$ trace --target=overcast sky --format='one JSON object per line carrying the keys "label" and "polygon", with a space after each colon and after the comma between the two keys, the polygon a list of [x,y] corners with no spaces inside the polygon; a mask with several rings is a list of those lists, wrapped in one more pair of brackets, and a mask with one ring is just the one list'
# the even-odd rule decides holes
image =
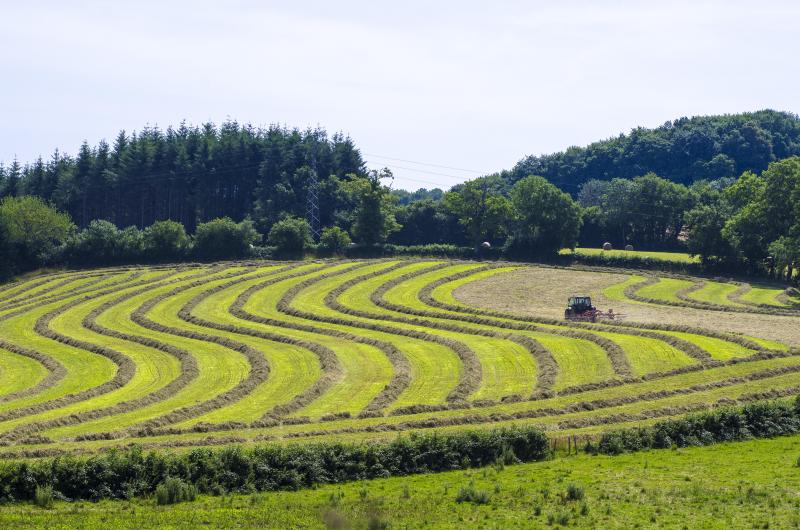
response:
{"label": "overcast sky", "polygon": [[800,69],[797,64],[800,2],[501,2],[429,1],[177,2],[89,2],[0,0],[0,161],[30,161],[57,148],[74,155],[82,141],[112,140],[120,128],[131,132],[144,126],[231,120],[259,125],[322,126],[330,132],[342,131],[353,138],[371,167],[389,166],[395,173],[395,188],[446,187],[467,178],[513,166],[524,155],[546,153],[612,136],[638,125],[652,127],[681,116],[737,112],[766,108],[800,111]]}

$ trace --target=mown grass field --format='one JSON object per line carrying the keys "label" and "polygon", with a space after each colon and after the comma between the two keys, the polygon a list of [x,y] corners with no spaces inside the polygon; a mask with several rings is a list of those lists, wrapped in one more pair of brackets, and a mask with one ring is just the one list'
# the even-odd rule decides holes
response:
{"label": "mown grass field", "polygon": [[[0,286],[0,459],[26,459],[65,454],[85,454],[133,444],[149,450],[178,452],[229,445],[293,444],[325,441],[368,442],[421,432],[449,432],[535,424],[562,450],[567,437],[582,443],[614,428],[640,426],[725,404],[800,394],[800,309],[778,286],[636,272],[429,259],[230,263],[52,272]],[[51,509],[18,503],[0,507],[0,528],[195,528],[199,527],[278,528],[530,528],[560,526],[587,528],[676,527],[709,528],[798,527],[800,437],[790,437],[700,448],[655,451],[612,457],[562,454],[550,461],[348,483],[295,492],[203,496],[191,503],[160,507],[150,498],[93,503],[57,501]],[[613,306],[628,316],[620,322],[568,323],[561,318],[567,295],[590,293],[603,309]],[[457,500],[462,490],[474,492],[481,502]]]}
{"label": "mown grass field", "polygon": [[[48,510],[25,504],[0,508],[0,528],[99,529],[182,528],[484,528],[489,529],[571,527],[584,528],[797,528],[800,524],[800,475],[795,464],[800,454],[800,436],[724,444],[709,447],[651,451],[618,456],[561,456],[546,462],[355,482],[295,492],[276,492],[245,495],[203,496],[191,503],[157,507],[151,499],[71,503],[57,502]],[[460,491],[470,487],[486,496],[486,503],[456,502]]]}
{"label": "mown grass field", "polygon": [[[768,326],[739,333],[710,326],[631,318],[622,322],[572,323],[559,318],[565,298],[559,291],[557,303],[547,298],[562,287],[550,279],[533,289],[516,282],[524,299],[556,306],[553,312],[517,311],[512,298],[491,295],[507,279],[519,274],[561,274],[560,269],[463,261],[371,260],[231,263],[169,267],[123,268],[51,273],[0,286],[0,457],[26,457],[96,450],[135,443],[154,448],[180,448],[237,443],[386,439],[407,431],[484,428],[523,423],[541,425],[556,438],[571,434],[591,435],[615,426],[645,423],[731,401],[790,395],[800,387],[800,352],[794,343],[772,335]],[[578,284],[629,304],[628,313],[661,305],[734,313],[742,318],[782,319],[780,326],[800,313],[778,288],[644,274],[613,274],[584,271]],[[479,285],[485,300],[464,295]],[[491,304],[511,301],[510,307]]]}

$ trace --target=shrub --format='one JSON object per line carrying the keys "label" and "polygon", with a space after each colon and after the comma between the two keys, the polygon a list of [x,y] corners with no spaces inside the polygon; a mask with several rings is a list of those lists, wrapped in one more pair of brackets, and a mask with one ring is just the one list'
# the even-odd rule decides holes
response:
{"label": "shrub", "polygon": [[251,246],[259,241],[260,236],[249,219],[236,224],[232,219],[226,217],[217,219],[198,225],[195,235],[194,252],[198,258],[207,260],[222,259],[231,259],[243,257],[249,253]]}
{"label": "shrub", "polygon": [[21,197],[6,197],[0,200],[0,221],[4,226],[5,237],[9,245],[13,248],[17,266],[21,271],[44,265],[52,261],[58,251],[75,229],[69,215],[58,211],[37,197],[23,196]]}
{"label": "shrub", "polygon": [[166,220],[157,222],[144,230],[143,237],[143,246],[150,260],[157,261],[177,260],[185,256],[189,246],[189,239],[182,224],[171,220]]}
{"label": "shrub", "polygon": [[142,249],[142,232],[135,227],[130,227],[124,230],[119,230],[113,223],[103,220],[93,220],[87,227],[76,234],[69,239],[63,250],[63,256],[70,264],[90,264],[94,265],[103,264],[111,264],[135,261],[141,257]]}
{"label": "shrub", "polygon": [[155,491],[156,505],[168,505],[177,503],[194,501],[198,492],[194,485],[188,484],[179,478],[169,477],[157,486]]}
{"label": "shrub", "polygon": [[336,226],[323,229],[320,237],[319,248],[324,251],[333,254],[339,254],[345,251],[352,243],[350,236],[347,232]]}
{"label": "shrub", "polygon": [[584,488],[580,486],[573,483],[570,483],[567,488],[565,498],[568,501],[576,501],[584,499],[585,493]]}
{"label": "shrub", "polygon": [[268,235],[268,243],[276,248],[276,252],[282,254],[300,254],[312,243],[310,227],[306,220],[294,217],[287,217],[273,224]]}
{"label": "shrub", "polygon": [[472,482],[467,487],[461,487],[455,498],[455,502],[462,503],[467,502],[475,504],[488,504],[490,501],[490,497],[489,493],[483,490],[477,490]]}
{"label": "shrub", "polygon": [[41,508],[51,508],[53,504],[54,494],[52,486],[39,486],[37,485],[35,490],[34,503],[37,506]]}

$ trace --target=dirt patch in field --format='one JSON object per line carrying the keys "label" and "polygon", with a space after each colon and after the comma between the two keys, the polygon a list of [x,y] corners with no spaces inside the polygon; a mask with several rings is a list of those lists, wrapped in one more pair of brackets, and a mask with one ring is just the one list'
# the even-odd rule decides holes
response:
{"label": "dirt patch in field", "polygon": [[706,329],[740,333],[773,340],[800,347],[800,318],[796,317],[713,311],[688,308],[637,303],[632,301],[609,300],[603,294],[603,290],[628,278],[628,274],[538,267],[527,267],[513,271],[502,273],[460,286],[453,293],[456,299],[473,306],[519,314],[562,319],[569,296],[586,294],[591,296],[595,305],[602,310],[613,308],[614,312],[626,314],[626,321],[648,323],[675,324],[701,327]]}

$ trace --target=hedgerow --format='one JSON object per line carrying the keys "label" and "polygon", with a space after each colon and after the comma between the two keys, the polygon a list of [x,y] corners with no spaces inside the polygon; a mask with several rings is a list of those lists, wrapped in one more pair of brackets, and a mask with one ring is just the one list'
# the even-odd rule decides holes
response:
{"label": "hedgerow", "polygon": [[604,454],[617,454],[648,449],[707,445],[715,443],[778,436],[800,432],[800,398],[795,398],[794,403],[780,401],[751,403],[739,408],[730,407],[689,415],[683,418],[664,421],[648,427],[615,430],[602,435],[596,446],[590,446],[589,450]]}
{"label": "hedgerow", "polygon": [[367,444],[330,443],[297,445],[264,445],[247,448],[232,446],[220,450],[198,449],[182,454],[150,452],[146,453],[140,448],[109,452],[88,458],[67,456],[30,462],[22,461],[0,463],[0,501],[10,502],[35,499],[37,489],[51,487],[56,496],[69,499],[120,499],[152,495],[169,480],[177,480],[204,493],[292,490],[317,485],[365,479],[442,471],[490,465],[502,456],[512,454],[520,461],[527,462],[546,459],[550,456],[550,442],[541,430],[532,426],[506,429],[461,432],[450,434],[430,434],[403,436],[391,442]]}

